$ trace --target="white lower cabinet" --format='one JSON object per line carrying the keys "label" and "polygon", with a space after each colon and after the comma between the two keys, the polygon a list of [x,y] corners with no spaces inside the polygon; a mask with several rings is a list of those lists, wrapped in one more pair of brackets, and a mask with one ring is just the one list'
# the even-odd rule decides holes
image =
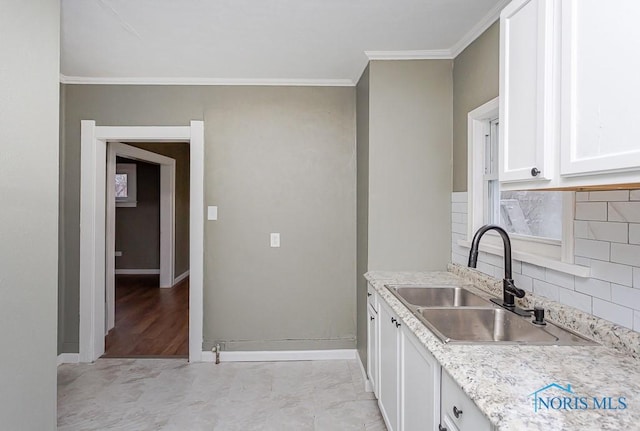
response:
{"label": "white lower cabinet", "polygon": [[389,431],[417,431],[421,430],[460,431],[493,431],[493,426],[472,401],[444,370],[413,333],[398,317],[392,309],[378,296],[376,301],[377,311],[369,304],[368,310],[369,322],[369,337],[367,370],[374,389],[383,418]]}
{"label": "white lower cabinet", "polygon": [[401,337],[401,375],[400,380],[401,384],[400,407],[401,429],[405,431],[424,430],[437,430],[439,418],[440,399],[439,395],[441,367],[432,355],[428,353],[424,347],[420,345],[417,339],[408,329],[403,327]]}
{"label": "white lower cabinet", "polygon": [[400,430],[398,413],[399,409],[399,393],[398,388],[399,378],[399,348],[400,330],[398,326],[397,316],[384,304],[380,304],[379,309],[379,316],[380,320],[379,327],[379,346],[380,352],[379,375],[379,390],[378,401],[382,415],[389,431],[395,431]]}
{"label": "white lower cabinet", "polygon": [[367,354],[367,373],[374,393],[377,397],[379,393],[378,389],[379,383],[378,363],[379,361],[378,357],[379,353],[378,346],[378,325],[379,321],[378,314],[371,304],[368,304],[367,311],[368,326],[367,333],[368,337]]}
{"label": "white lower cabinet", "polygon": [[389,431],[410,431],[423,429],[428,430],[437,429],[438,422],[440,365],[419,343],[415,336],[408,330],[398,318],[384,303],[379,306],[379,335],[380,362],[379,367],[379,391],[378,400],[381,411]]}
{"label": "white lower cabinet", "polygon": [[463,391],[444,370],[442,373],[441,398],[441,419],[439,428],[434,428],[442,431],[490,431],[493,429],[489,421]]}

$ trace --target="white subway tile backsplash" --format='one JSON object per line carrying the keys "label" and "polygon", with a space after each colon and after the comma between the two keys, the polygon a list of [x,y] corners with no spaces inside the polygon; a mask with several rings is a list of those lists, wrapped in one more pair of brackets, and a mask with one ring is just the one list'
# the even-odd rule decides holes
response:
{"label": "white subway tile backsplash", "polygon": [[575,256],[574,261],[575,264],[578,265],[589,267],[591,266],[591,259],[583,257]]}
{"label": "white subway tile backsplash", "polygon": [[467,203],[465,202],[452,202],[451,206],[452,208],[452,212],[455,213],[462,213],[467,214]]}
{"label": "white subway tile backsplash", "polygon": [[522,273],[522,262],[514,259],[512,262],[512,271],[514,274],[517,273]]}
{"label": "white subway tile backsplash", "polygon": [[575,277],[575,290],[590,296],[595,297],[606,300],[611,301],[611,283],[593,278],[585,278]]}
{"label": "white subway tile backsplash", "polygon": [[632,223],[628,225],[629,227],[629,241],[627,241],[631,244],[640,244],[640,224],[634,224]]}
{"label": "white subway tile backsplash", "polygon": [[623,244],[611,243],[611,262],[619,263],[627,265],[640,266],[640,245],[635,245]]}
{"label": "white subway tile backsplash", "polygon": [[480,252],[478,258],[479,261],[487,263],[500,268],[503,268],[504,264],[504,258],[501,256],[484,252]]}
{"label": "white subway tile backsplash", "polygon": [[529,276],[535,279],[541,280],[545,280],[545,268],[525,262],[522,262],[522,274]]}
{"label": "white subway tile backsplash", "polygon": [[[615,191],[576,192],[575,214],[573,226],[574,232],[574,264],[591,268],[590,278],[582,278],[533,264],[513,260],[512,265],[514,282],[518,287],[640,332],[640,190],[613,190]],[[467,193],[452,193],[452,262],[467,266],[468,248],[457,245],[458,240],[466,240],[468,226],[467,205]],[[498,279],[504,278],[503,257],[480,252],[477,269]]]}
{"label": "white subway tile backsplash", "polygon": [[575,195],[575,200],[578,201],[588,201],[589,199],[589,192],[576,192]]}
{"label": "white subway tile backsplash", "polygon": [[633,310],[619,305],[596,298],[593,298],[593,313],[594,315],[631,329],[633,328]]}
{"label": "white subway tile backsplash", "polygon": [[613,190],[611,191],[597,191],[589,192],[589,201],[598,201],[602,202],[617,201],[629,201],[629,190]]}
{"label": "white subway tile backsplash", "polygon": [[468,192],[453,192],[452,195],[452,202],[463,202],[466,204],[468,201]]}
{"label": "white subway tile backsplash", "polygon": [[465,224],[459,223],[452,223],[452,232],[457,233],[463,235],[467,233],[467,227]]}
{"label": "white subway tile backsplash", "polygon": [[560,286],[567,289],[574,290],[575,282],[575,276],[546,268],[546,273],[545,280],[550,283]]}
{"label": "white subway tile backsplash", "polygon": [[476,269],[485,274],[491,277],[495,277],[495,273],[496,267],[485,262],[479,261],[477,263]]}
{"label": "white subway tile backsplash", "polygon": [[581,238],[588,239],[589,237],[588,224],[590,222],[584,221],[574,221],[574,237],[577,238]]}
{"label": "white subway tile backsplash", "polygon": [[[628,234],[629,228],[627,223],[613,222],[605,222],[589,221],[587,222],[575,222],[578,223],[586,223],[587,234],[586,238],[591,239],[604,241],[624,243],[628,243]],[[579,236],[574,233],[577,237]],[[580,237],[585,238],[581,236]]]}
{"label": "white subway tile backsplash", "polygon": [[591,260],[591,277],[598,279],[628,286],[632,286],[632,267],[624,265],[596,260]]}
{"label": "white subway tile backsplash", "polygon": [[525,290],[526,291],[532,292],[533,290],[533,280],[532,278],[522,274],[514,273],[513,275],[513,279],[516,286]]}
{"label": "white subway tile backsplash", "polygon": [[607,203],[601,202],[576,202],[575,207],[575,220],[583,220],[606,221],[607,219]]}
{"label": "white subway tile backsplash", "polygon": [[468,257],[454,252],[453,254],[452,252],[452,263],[455,263],[460,265],[467,266],[468,261]]}
{"label": "white subway tile backsplash", "polygon": [[611,284],[612,296],[612,302],[620,305],[628,307],[633,308],[640,311],[640,289],[636,289],[631,287],[623,286],[615,284]]}
{"label": "white subway tile backsplash", "polygon": [[452,217],[451,219],[452,223],[461,223],[465,224],[465,228],[466,228],[467,220],[467,214],[461,213],[452,213]]}
{"label": "white subway tile backsplash", "polygon": [[592,297],[588,295],[572,290],[561,288],[559,290],[559,302],[570,306],[579,309],[588,313],[592,313]]}
{"label": "white subway tile backsplash", "polygon": [[543,296],[547,298],[555,301],[559,301],[559,291],[560,287],[534,278],[533,283],[533,292],[538,295]]}
{"label": "white subway tile backsplash", "polygon": [[576,256],[579,256],[608,261],[610,256],[611,242],[599,241],[579,238],[575,238],[575,247],[574,251]]}
{"label": "white subway tile backsplash", "polygon": [[608,205],[608,221],[614,221],[623,222],[640,223],[640,202],[609,202]]}

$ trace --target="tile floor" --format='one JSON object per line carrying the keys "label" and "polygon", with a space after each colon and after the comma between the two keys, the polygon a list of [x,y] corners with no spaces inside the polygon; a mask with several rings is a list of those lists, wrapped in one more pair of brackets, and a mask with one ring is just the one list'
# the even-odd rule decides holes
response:
{"label": "tile floor", "polygon": [[351,431],[387,431],[372,393],[365,393],[360,368],[355,360],[245,363],[224,363],[217,365],[210,363],[189,364],[182,359],[100,359],[93,364],[63,365],[58,368],[58,431],[119,430],[133,431],[156,430],[195,431],[203,430],[228,431],[287,431]]}

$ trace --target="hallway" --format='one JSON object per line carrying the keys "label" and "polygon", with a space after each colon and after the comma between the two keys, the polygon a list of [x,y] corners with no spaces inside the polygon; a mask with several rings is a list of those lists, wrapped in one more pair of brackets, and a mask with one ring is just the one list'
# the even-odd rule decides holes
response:
{"label": "hallway", "polygon": [[372,393],[365,392],[360,368],[355,360],[281,362],[198,363],[189,364],[184,360],[156,359],[99,359],[93,364],[65,364],[58,368],[58,431],[96,430],[149,431],[153,430],[190,431],[259,431],[386,431],[385,426]]}
{"label": "hallway", "polygon": [[105,338],[105,358],[148,357],[188,357],[188,335],[189,279],[187,278],[171,288],[159,288],[159,275],[116,275],[115,326]]}

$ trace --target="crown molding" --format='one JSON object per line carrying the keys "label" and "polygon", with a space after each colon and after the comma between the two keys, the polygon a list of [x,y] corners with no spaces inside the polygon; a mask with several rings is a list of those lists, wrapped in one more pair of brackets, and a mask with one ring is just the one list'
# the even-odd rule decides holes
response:
{"label": "crown molding", "polygon": [[401,51],[365,51],[365,54],[370,61],[375,60],[417,60],[440,59],[452,59],[453,57],[450,49],[440,49],[436,50],[423,50]]}
{"label": "crown molding", "polygon": [[502,10],[511,0],[500,0],[489,12],[456,43],[449,49],[453,58],[457,57],[460,53],[488,29],[499,17]]}
{"label": "crown molding", "polygon": [[93,85],[183,85],[206,86],[312,86],[335,87],[352,87],[356,85],[351,79],[230,79],[208,78],[171,78],[149,77],[93,77],[71,76],[60,74],[60,82],[64,84]]}

